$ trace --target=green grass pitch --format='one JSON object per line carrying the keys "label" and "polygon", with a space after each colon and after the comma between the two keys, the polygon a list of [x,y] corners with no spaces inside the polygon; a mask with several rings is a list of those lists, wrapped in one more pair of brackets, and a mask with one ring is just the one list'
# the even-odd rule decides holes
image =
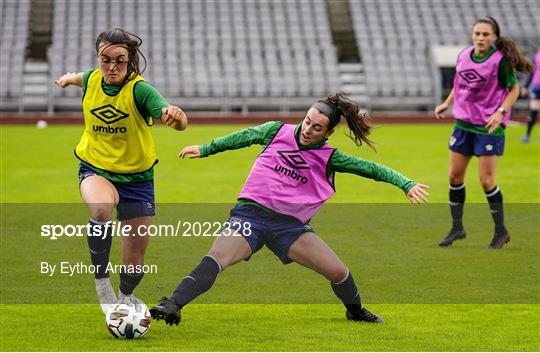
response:
{"label": "green grass pitch", "polygon": [[[104,319],[96,302],[91,275],[49,277],[39,273],[39,261],[88,261],[85,240],[70,238],[53,241],[39,238],[40,223],[85,224],[87,215],[78,195],[75,157],[72,152],[82,132],[82,126],[54,126],[44,129],[27,126],[1,126],[1,162],[0,315],[1,319],[0,346],[1,351],[388,351],[540,351],[540,212],[540,150],[538,128],[527,146],[519,143],[523,126],[508,126],[505,156],[501,159],[497,181],[504,195],[508,227],[513,239],[503,251],[486,251],[493,231],[488,207],[478,181],[476,158],[471,161],[467,177],[467,202],[464,219],[469,238],[445,250],[435,246],[450,225],[447,198],[448,139],[451,125],[380,125],[373,133],[378,152],[355,147],[340,127],[329,143],[349,153],[385,164],[418,181],[431,186],[430,205],[410,206],[402,192],[395,187],[350,175],[336,175],[337,193],[311,224],[353,271],[366,306],[386,319],[383,325],[358,324],[346,321],[342,310],[325,279],[297,265],[282,266],[267,248],[221,274],[213,289],[185,308],[181,325],[173,328],[156,321],[143,339],[130,342],[116,340],[105,330]],[[158,125],[153,131],[160,161],[156,169],[157,224],[184,220],[210,219],[223,222],[260,149],[256,146],[197,160],[177,160],[176,155],[183,146],[208,142],[213,137],[237,130],[242,126],[192,126],[182,134]],[[179,280],[193,268],[211,244],[212,238],[195,237],[176,239],[151,239],[146,262],[159,265],[159,273],[147,275],[136,294],[149,305],[171,292]],[[119,239],[114,240],[112,260],[119,262]],[[118,276],[113,276],[113,285],[118,285]]]}

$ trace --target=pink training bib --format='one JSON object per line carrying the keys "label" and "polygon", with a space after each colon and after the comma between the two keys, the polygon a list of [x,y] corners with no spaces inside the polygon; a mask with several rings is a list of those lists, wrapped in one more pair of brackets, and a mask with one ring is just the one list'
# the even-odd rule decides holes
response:
{"label": "pink training bib", "polygon": [[[503,57],[502,51],[497,50],[485,61],[481,63],[474,62],[471,57],[474,47],[474,45],[462,51],[458,56],[453,90],[454,94],[454,103],[452,112],[455,118],[462,120],[475,125],[485,125],[488,121],[490,116],[497,111],[502,104],[508,93],[508,88],[500,88],[498,82],[498,73],[499,65]],[[503,118],[502,124],[506,126],[510,117],[510,111],[508,111]]]}
{"label": "pink training bib", "polygon": [[539,51],[535,54],[534,63],[535,65],[533,77],[531,82],[533,86],[540,86],[540,51]]}
{"label": "pink training bib", "polygon": [[300,150],[295,138],[295,125],[284,124],[280,129],[274,139],[257,158],[238,198],[246,198],[256,202],[279,213],[292,216],[306,223],[315,215],[325,202],[334,194],[333,175],[327,178],[326,174],[327,166],[334,149],[325,144],[319,148],[304,150]]}

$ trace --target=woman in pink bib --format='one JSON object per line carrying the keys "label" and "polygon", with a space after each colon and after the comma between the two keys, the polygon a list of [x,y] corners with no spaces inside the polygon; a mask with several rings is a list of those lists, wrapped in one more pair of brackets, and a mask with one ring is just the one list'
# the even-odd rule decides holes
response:
{"label": "woman in pink bib", "polygon": [[315,232],[308,222],[334,193],[334,176],[336,172],[344,172],[390,183],[402,189],[412,204],[427,201],[426,185],[416,183],[391,169],[376,163],[348,155],[328,145],[327,140],[342,117],[346,119],[353,141],[359,146],[364,143],[373,146],[368,138],[371,128],[366,115],[361,114],[358,104],[339,93],[314,104],[308,111],[301,124],[295,126],[276,122],[270,122],[215,139],[206,145],[185,147],[180,153],[179,157],[200,158],[224,151],[246,147],[255,144],[264,145],[263,150],[256,160],[228,220],[230,227],[224,229],[200,264],[182,280],[170,298],[164,297],[158,305],[150,309],[153,318],[165,320],[167,324],[178,324],[180,320],[180,310],[191,301],[211,288],[219,273],[228,267],[243,260],[247,260],[265,245],[285,264],[294,262],[311,269],[328,279],[335,294],[345,304],[347,320],[368,322],[383,322],[381,318],[361,305],[360,296],[350,271],[335,253]]}
{"label": "woman in pink bib", "polygon": [[479,157],[479,172],[480,182],[488,200],[495,226],[493,237],[489,249],[500,249],[511,239],[504,225],[503,204],[502,194],[495,180],[499,156],[503,155],[505,138],[505,129],[510,117],[510,109],[519,96],[519,88],[514,70],[526,72],[532,71],[532,65],[523,56],[518,46],[509,38],[501,37],[499,26],[495,19],[488,17],[476,21],[473,27],[472,40],[474,45],[465,49],[458,55],[453,89],[445,101],[435,109],[436,118],[444,118],[443,114],[453,102],[452,114],[456,120],[455,128],[449,142],[449,147],[451,151],[449,177],[450,189],[449,196],[451,213],[453,222],[450,232],[438,245],[446,248],[456,240],[466,238],[466,233],[462,224],[463,207],[465,200],[465,188],[464,179],[467,166],[473,155]]}
{"label": "woman in pink bib", "polygon": [[524,83],[521,93],[523,97],[524,96],[529,95],[530,100],[529,107],[529,115],[527,121],[527,126],[525,135],[522,136],[521,141],[523,143],[528,143],[530,139],[531,132],[537,120],[540,107],[540,47],[536,53],[534,57],[534,71],[529,75]]}

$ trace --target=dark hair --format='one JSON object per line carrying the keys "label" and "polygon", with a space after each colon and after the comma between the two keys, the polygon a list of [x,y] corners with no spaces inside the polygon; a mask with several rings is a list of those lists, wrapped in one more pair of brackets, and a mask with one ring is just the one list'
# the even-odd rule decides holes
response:
{"label": "dark hair", "polygon": [[[132,33],[126,31],[120,28],[114,28],[113,30],[101,32],[96,39],[95,45],[96,53],[99,53],[99,48],[102,43],[108,43],[107,46],[121,44],[127,46],[128,54],[128,71],[126,81],[132,79],[132,73],[139,75],[145,71],[147,64],[145,56],[142,53],[139,48],[142,43],[142,39],[138,36]],[[144,66],[143,70],[140,70],[139,63],[139,55],[144,59]]]}
{"label": "dark hair", "polygon": [[502,37],[500,34],[500,27],[497,21],[492,17],[487,17],[485,18],[477,19],[474,24],[483,23],[489,24],[492,28],[497,37],[495,44],[496,48],[502,51],[502,52],[509,62],[512,68],[520,72],[526,72],[530,73],[533,71],[533,67],[532,63],[525,58],[522,52],[522,50],[515,41],[508,37]]}
{"label": "dark hair", "polygon": [[364,142],[375,151],[374,143],[368,137],[372,130],[372,126],[371,119],[366,112],[360,112],[360,107],[358,103],[346,97],[344,93],[339,92],[334,95],[330,95],[324,100],[318,101],[331,107],[333,111],[329,113],[323,112],[330,120],[329,129],[332,129],[339,124],[341,117],[344,117],[350,130],[348,135],[357,146],[361,146]]}

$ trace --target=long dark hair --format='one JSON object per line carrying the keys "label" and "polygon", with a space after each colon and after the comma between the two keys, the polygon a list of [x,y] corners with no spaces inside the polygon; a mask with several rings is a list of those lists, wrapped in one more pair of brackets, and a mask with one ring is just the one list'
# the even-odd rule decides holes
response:
{"label": "long dark hair", "polygon": [[[114,28],[113,30],[101,32],[96,39],[95,45],[96,53],[99,54],[99,48],[102,43],[107,43],[107,46],[121,44],[126,46],[128,51],[128,70],[126,78],[126,81],[132,79],[132,73],[139,75],[145,71],[147,64],[145,56],[142,53],[139,48],[142,44],[142,40],[139,36],[119,28]],[[142,70],[140,69],[139,62],[139,54],[144,61],[144,66]]]}
{"label": "long dark hair", "polygon": [[365,143],[375,151],[374,143],[368,137],[372,130],[372,121],[369,115],[365,112],[360,112],[360,105],[356,102],[346,97],[344,93],[339,92],[334,95],[330,95],[324,100],[318,101],[328,105],[334,109],[334,112],[330,113],[329,117],[330,121],[329,129],[332,129],[339,124],[341,117],[343,117],[346,121],[349,129],[349,133],[348,135],[357,146],[360,146]]}
{"label": "long dark hair", "polygon": [[477,19],[474,24],[483,23],[489,24],[492,28],[497,37],[495,44],[496,48],[500,50],[508,60],[510,64],[516,71],[523,72],[531,73],[533,70],[533,66],[531,62],[527,60],[523,54],[522,50],[519,46],[515,41],[508,37],[504,37],[500,35],[500,27],[497,21],[492,17],[487,17],[485,18]]}

